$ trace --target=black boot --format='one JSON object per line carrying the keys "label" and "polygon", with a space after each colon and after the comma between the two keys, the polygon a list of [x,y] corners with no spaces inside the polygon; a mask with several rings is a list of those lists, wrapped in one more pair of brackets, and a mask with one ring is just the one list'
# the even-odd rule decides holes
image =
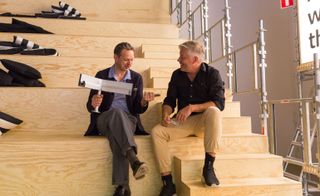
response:
{"label": "black boot", "polygon": [[119,185],[116,189],[114,195],[112,196],[131,196],[131,193],[129,185]]}
{"label": "black boot", "polygon": [[162,176],[163,186],[159,196],[172,196],[176,194],[176,189],[174,183],[173,185],[172,176],[170,173],[170,175]]}
{"label": "black boot", "polygon": [[206,153],[205,158],[205,163],[203,168],[203,172],[202,175],[203,179],[202,181],[208,186],[212,186],[219,185],[220,183],[216,176],[215,172],[214,171],[213,164],[215,160],[215,157],[212,157],[210,154]]}
{"label": "black boot", "polygon": [[133,172],[133,177],[134,175],[135,179],[140,179],[144,177],[148,171],[148,167],[147,166],[144,162],[140,162],[136,155],[135,151],[132,148],[127,151],[126,156],[129,161]]}

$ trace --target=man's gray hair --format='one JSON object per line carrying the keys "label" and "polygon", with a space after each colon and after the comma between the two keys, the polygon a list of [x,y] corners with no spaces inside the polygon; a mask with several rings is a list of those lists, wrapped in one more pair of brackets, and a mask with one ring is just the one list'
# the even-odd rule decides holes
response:
{"label": "man's gray hair", "polygon": [[188,51],[197,55],[202,61],[204,58],[204,48],[202,44],[196,41],[187,41],[179,45],[179,48],[180,50],[184,48],[188,50]]}

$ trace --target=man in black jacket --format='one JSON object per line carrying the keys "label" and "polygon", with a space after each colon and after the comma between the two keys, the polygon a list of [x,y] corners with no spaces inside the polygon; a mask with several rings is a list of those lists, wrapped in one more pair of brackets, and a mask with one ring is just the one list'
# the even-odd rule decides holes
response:
{"label": "man in black jacket", "polygon": [[[91,112],[91,120],[89,127],[85,135],[103,135],[107,137],[109,141],[111,150],[113,154],[113,168],[112,181],[114,185],[118,185],[114,194],[116,196],[129,196],[131,193],[129,186],[129,162],[133,171],[133,175],[137,179],[144,177],[148,169],[145,163],[139,161],[136,155],[137,153],[137,146],[134,140],[134,132],[144,133],[144,130],[140,121],[139,115],[147,110],[148,106],[148,102],[154,100],[154,94],[149,92],[143,93],[143,82],[140,74],[130,70],[134,57],[134,49],[129,43],[123,42],[117,45],[114,50],[114,57],[115,61],[114,65],[97,73],[96,77],[101,79],[112,80],[120,82],[133,83],[133,92],[131,96],[115,93],[103,92],[99,96],[96,90],[91,90],[87,104],[88,111]],[[92,112],[97,107],[99,107],[99,113]]]}
{"label": "man in black jacket", "polygon": [[[176,193],[175,186],[173,183],[171,173],[171,162],[168,147],[168,142],[180,138],[186,137],[190,135],[196,135],[204,138],[205,156],[205,162],[202,175],[204,183],[209,186],[219,185],[219,181],[216,176],[213,167],[213,163],[215,160],[215,156],[218,148],[222,130],[221,112],[224,108],[225,97],[224,96],[224,84],[220,76],[219,71],[203,62],[204,51],[203,47],[200,43],[193,41],[188,41],[178,46],[180,49],[180,55],[178,61],[180,64],[180,68],[174,71],[171,77],[167,94],[162,107],[162,122],[153,128],[151,134],[156,156],[158,161],[163,182],[163,187],[159,196],[171,196]],[[170,116],[178,103],[178,111],[173,120]]]}

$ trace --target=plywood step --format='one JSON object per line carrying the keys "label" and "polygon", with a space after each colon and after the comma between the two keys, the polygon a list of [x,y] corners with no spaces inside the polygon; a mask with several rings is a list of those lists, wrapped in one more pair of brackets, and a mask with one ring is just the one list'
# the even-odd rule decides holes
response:
{"label": "plywood step", "polygon": [[223,179],[219,182],[222,183],[217,187],[204,187],[200,180],[194,181],[187,181],[182,184],[180,189],[177,195],[190,196],[216,195],[223,196],[233,196],[237,195],[256,196],[282,196],[286,195],[295,196],[301,196],[302,194],[301,183],[296,182],[282,177],[283,178],[262,178],[228,179]]}
{"label": "plywood step", "polygon": [[[114,189],[111,185],[111,155],[108,143],[106,139],[102,137],[84,137],[80,135],[61,135],[42,133],[44,134],[18,133],[13,130],[0,137],[0,146],[1,150],[0,159],[0,179],[3,183],[0,184],[0,195],[14,195],[22,191],[27,195],[36,192],[41,195],[50,192],[60,195],[72,195],[76,193],[88,195],[104,195],[107,193],[112,193]],[[138,155],[140,159],[146,161],[150,169],[149,175],[144,179],[140,181],[134,181],[130,172],[130,178],[133,194],[151,196],[159,193],[161,185],[160,178],[155,161],[150,136],[136,136],[136,142],[138,146]],[[198,138],[190,137],[170,142],[170,152],[177,155],[200,153],[193,144],[204,145]],[[250,145],[251,152],[259,148],[255,142],[249,141],[250,136],[246,135],[241,142],[241,144],[231,145],[223,141],[222,146],[231,150],[234,148],[244,149],[243,145]],[[223,140],[233,140],[224,136]],[[248,140],[248,142],[243,141]]]}
{"label": "plywood step", "polygon": [[[132,0],[128,1],[124,0],[110,0],[102,2],[99,0],[91,0],[89,5],[87,0],[68,0],[67,3],[74,7],[81,12],[83,16],[87,18],[87,20],[112,21],[135,22],[143,22],[166,23],[170,23],[170,16],[168,13],[169,1],[148,0],[149,1]],[[21,0],[17,0],[13,1],[9,0],[1,0],[2,5],[0,8],[0,13],[11,12],[15,14],[29,14],[31,15],[37,12],[40,12],[44,10],[50,10],[52,5],[58,5],[59,1],[51,0],[44,1],[40,0],[31,0],[27,1]]]}
{"label": "plywood step", "polygon": [[[55,48],[59,52],[59,56],[87,57],[104,57],[113,58],[113,51],[115,46],[119,43],[124,41],[128,42],[135,47],[135,57],[143,57],[143,53],[141,51],[141,44],[146,44],[151,43],[160,44],[164,43],[171,44],[180,44],[185,40],[177,39],[163,39],[143,38],[121,37],[110,37],[92,36],[70,35],[43,34],[13,33],[1,33],[1,41],[12,41],[15,34],[33,42],[41,46],[49,48]],[[165,47],[163,51],[170,51],[170,49],[166,50]]]}
{"label": "plywood step", "polygon": [[[218,179],[224,179],[249,178],[272,177],[283,177],[282,166],[282,157],[274,155],[268,154],[218,154],[215,161],[214,165],[216,176],[217,174]],[[202,174],[202,170],[204,163],[204,154],[200,155],[186,156],[175,156],[174,160],[175,168],[175,174],[178,174],[178,178],[184,181],[188,181],[201,179]]]}
{"label": "plywood step", "polygon": [[[237,154],[260,153],[268,153],[268,148],[267,137],[265,136],[254,134],[223,134],[219,148],[219,154]],[[193,137],[184,138],[170,142],[169,144],[171,153],[176,155],[185,156],[189,156],[198,155],[204,154],[203,138]],[[184,146],[183,144],[189,144]]]}
{"label": "plywood step", "polygon": [[[112,156],[107,139],[102,137],[91,137],[60,135],[53,135],[11,134],[15,132],[9,132],[0,138],[1,158],[0,167],[0,195],[17,195],[21,194],[28,195],[95,195],[99,196],[110,195],[114,192],[115,187],[111,186]],[[155,161],[150,138],[148,137],[136,137],[140,159],[148,163],[150,171],[145,178],[138,181],[134,180],[130,169],[130,179],[132,194],[152,196],[159,193],[161,185],[160,178]]]}
{"label": "plywood step", "polygon": [[148,71],[149,75],[150,80],[151,79],[154,78],[171,77],[172,73],[177,69],[179,68],[178,66],[174,67],[164,67],[166,66],[158,67],[153,66],[151,67],[150,67]]}
{"label": "plywood step", "polygon": [[170,82],[170,77],[155,77],[151,78],[149,86],[151,88],[168,88],[169,80]]}
{"label": "plywood step", "polygon": [[[60,131],[65,134],[83,134],[87,128],[89,121],[89,114],[86,109],[86,104],[89,93],[89,89],[80,88],[76,89],[72,88],[61,89],[57,88],[11,88],[0,88],[0,105],[1,111],[7,112],[12,115],[24,120],[22,126],[18,127],[15,131],[39,132],[56,133]],[[141,115],[142,121],[145,129],[149,130],[159,122],[154,120],[158,117],[159,102],[158,97],[156,100],[150,103],[148,111]],[[143,89],[146,91],[152,91],[163,95],[167,92],[162,89]],[[155,109],[157,113],[154,115]]]}
{"label": "plywood step", "polygon": [[142,44],[141,48],[141,52],[143,53],[148,52],[160,52],[164,51],[176,53],[178,54],[179,53],[179,49],[178,45],[184,42],[179,42],[181,43],[177,44],[174,45],[167,42],[166,43],[156,44],[158,43],[148,44]]}
{"label": "plywood step", "polygon": [[179,58],[179,53],[177,52],[164,51],[158,52],[149,51],[145,51],[143,54],[144,59],[145,58],[162,59],[175,59],[175,60]]}
{"label": "plywood step", "polygon": [[[172,71],[170,75],[165,76],[166,74],[170,72],[172,68],[170,67],[168,71],[166,71],[162,72],[161,70],[162,70],[166,69],[164,68],[159,69],[162,73],[158,73],[158,68],[155,69],[149,68],[148,73],[148,82],[149,80],[148,87],[151,88],[168,88],[168,85],[170,81],[170,78],[172,73]],[[230,90],[225,89],[225,93],[226,101],[232,101],[233,97],[233,96]],[[151,75],[155,76],[153,77],[151,78],[150,75]],[[163,76],[156,76],[153,75],[161,75]],[[153,71],[150,71],[151,70]]]}
{"label": "plywood step", "polygon": [[[11,55],[0,55],[0,59],[7,59],[16,61],[27,64],[35,68],[41,72],[43,76],[42,80],[46,85],[48,87],[77,87],[80,73],[84,73],[93,76],[100,70],[106,69],[114,64],[114,59],[110,58],[82,57],[84,58],[46,56],[39,56],[35,57],[33,56]],[[177,61],[171,60],[147,59],[136,58],[131,69],[143,75],[142,76],[144,81],[144,86],[147,87],[148,75],[147,71],[151,65],[160,66],[171,65],[177,65]],[[1,68],[5,69],[1,64],[0,67]]]}
{"label": "plywood step", "polygon": [[[25,121],[17,130],[26,131],[45,131],[49,130],[54,132],[59,131],[65,132],[64,130],[69,131],[69,134],[82,134],[87,128],[89,121],[89,114],[86,108],[86,104],[89,93],[89,89],[80,88],[21,88],[8,88],[0,88],[0,107],[2,111],[7,112]],[[161,97],[157,97],[156,100],[152,101],[149,106],[149,110],[141,116],[144,126],[147,130],[151,130],[153,126],[160,122],[161,112]],[[223,121],[226,132],[248,132],[251,130],[249,120],[247,117],[226,117]],[[158,93],[164,97],[166,93],[166,89],[144,89],[144,91],[150,91]],[[242,122],[243,126],[235,127],[230,126],[233,122],[237,123]]]}
{"label": "plywood step", "polygon": [[[179,29],[175,25],[167,24],[138,23],[112,22],[97,21],[79,20],[59,20],[55,19],[35,18],[18,18],[21,20],[28,23],[39,26],[43,28],[48,31],[61,35],[75,35],[96,36],[129,37],[142,38],[140,37],[149,38],[179,38]],[[4,23],[11,23],[11,17],[0,17],[1,21]]]}

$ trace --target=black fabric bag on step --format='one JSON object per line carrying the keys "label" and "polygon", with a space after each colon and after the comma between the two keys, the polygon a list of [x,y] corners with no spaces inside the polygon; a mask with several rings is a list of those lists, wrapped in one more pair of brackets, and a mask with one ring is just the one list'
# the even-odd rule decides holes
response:
{"label": "black fabric bag on step", "polygon": [[17,73],[21,75],[30,79],[39,79],[42,77],[40,72],[34,68],[28,65],[14,61],[6,59],[2,59],[0,60],[6,69],[7,68],[9,71]]}
{"label": "black fabric bag on step", "polygon": [[3,132],[4,133],[17,126],[23,122],[23,121],[8,114],[1,112],[0,113],[0,136]]}
{"label": "black fabric bag on step", "polygon": [[13,32],[30,33],[35,33],[50,34],[54,34],[51,32],[47,31],[40,27],[35,25],[30,24],[26,22],[18,20],[14,18],[12,18],[12,22],[11,24],[5,23],[0,23],[0,32]]}
{"label": "black fabric bag on step", "polygon": [[0,86],[9,86],[11,85],[13,80],[12,76],[11,76],[6,72],[4,70],[0,69]]}
{"label": "black fabric bag on step", "polygon": [[13,78],[13,82],[17,82],[18,83],[24,84],[24,86],[29,87],[45,87],[45,84],[40,81],[36,79],[31,79],[19,74],[15,72],[9,71],[9,73]]}

